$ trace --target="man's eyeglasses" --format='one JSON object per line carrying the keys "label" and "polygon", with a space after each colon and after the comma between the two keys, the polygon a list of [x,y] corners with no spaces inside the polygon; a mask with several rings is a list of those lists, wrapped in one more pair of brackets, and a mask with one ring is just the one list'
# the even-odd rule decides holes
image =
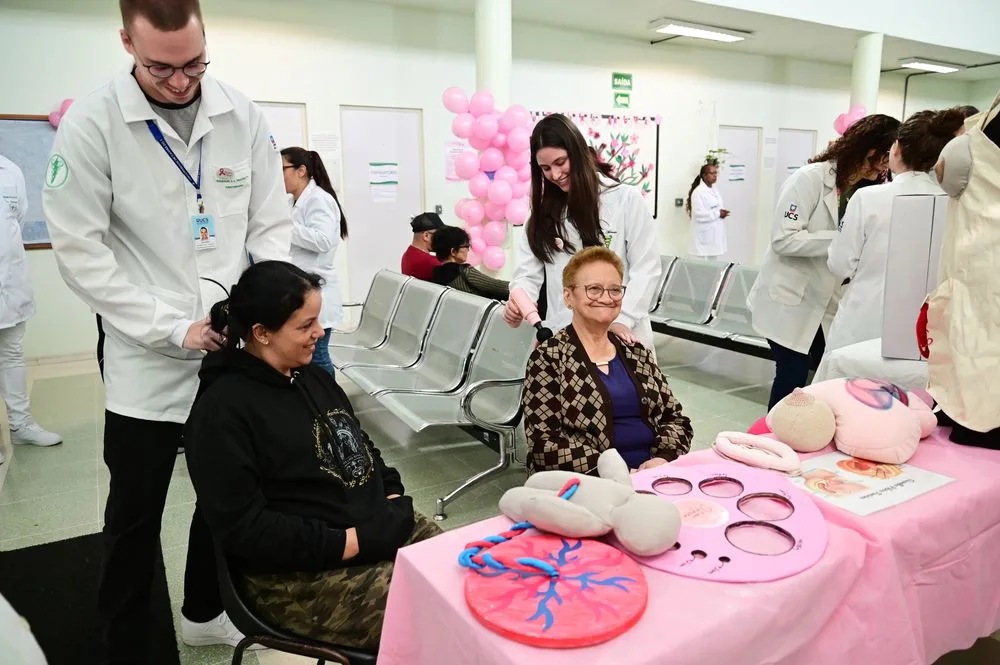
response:
{"label": "man's eyeglasses", "polygon": [[151,76],[158,79],[169,79],[178,71],[182,71],[186,77],[196,79],[202,77],[206,71],[210,61],[203,62],[192,62],[180,67],[176,67],[164,64],[156,64],[150,65],[139,63],[148,70]]}
{"label": "man's eyeglasses", "polygon": [[[613,286],[605,288],[604,286],[592,284],[582,286],[588,298],[592,301],[598,301],[607,293],[611,300],[616,302],[621,301],[625,293],[626,286]],[[568,288],[576,288],[580,285],[572,285]]]}

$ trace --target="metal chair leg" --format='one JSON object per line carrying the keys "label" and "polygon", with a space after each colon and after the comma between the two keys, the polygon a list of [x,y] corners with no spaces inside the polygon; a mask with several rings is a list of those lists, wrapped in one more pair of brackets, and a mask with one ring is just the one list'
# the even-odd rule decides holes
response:
{"label": "metal chair leg", "polygon": [[471,477],[450,493],[444,497],[438,498],[436,502],[436,512],[433,517],[435,521],[442,521],[446,519],[445,506],[453,501],[477,483],[501,472],[508,468],[510,464],[509,454],[512,446],[512,431],[498,433],[501,439],[499,447],[500,451],[498,464]]}

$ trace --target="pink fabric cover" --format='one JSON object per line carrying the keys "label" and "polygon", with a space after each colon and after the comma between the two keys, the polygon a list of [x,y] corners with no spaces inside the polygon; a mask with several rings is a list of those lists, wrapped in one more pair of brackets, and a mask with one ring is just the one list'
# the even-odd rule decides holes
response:
{"label": "pink fabric cover", "polygon": [[771,434],[771,430],[767,423],[767,416],[765,415],[751,425],[747,432],[747,433],[755,435]]}
{"label": "pink fabric cover", "polygon": [[[579,663],[646,665],[704,665],[708,663],[767,663],[771,665],[844,665],[851,662],[896,665],[931,663],[949,651],[968,648],[975,640],[1000,628],[1000,566],[995,565],[1000,539],[1000,453],[958,446],[947,441],[947,430],[941,430],[921,445],[910,463],[952,477],[957,482],[868,517],[856,516],[817,500],[829,526],[829,545],[819,564],[789,579],[759,584],[712,583],[645,569],[650,598],[646,614],[632,630],[608,643],[584,649],[556,650],[535,648],[509,641],[480,625],[466,607],[463,591],[465,573],[455,561],[466,543],[503,531],[511,522],[502,516],[460,528],[401,550],[396,560],[378,659],[379,665],[438,665],[442,663],[489,665],[575,665]],[[672,463],[682,465],[720,461],[712,451],[698,451]]]}

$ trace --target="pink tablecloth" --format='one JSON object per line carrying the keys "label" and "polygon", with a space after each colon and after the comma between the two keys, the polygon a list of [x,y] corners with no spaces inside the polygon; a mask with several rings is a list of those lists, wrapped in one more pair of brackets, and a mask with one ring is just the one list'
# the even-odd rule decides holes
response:
{"label": "pink tablecloth", "polygon": [[[795,577],[765,584],[728,584],[697,581],[645,568],[650,593],[648,609],[638,625],[621,637],[599,646],[574,650],[543,650],[514,643],[482,627],[467,610],[463,595],[463,572],[455,559],[467,542],[502,531],[510,523],[502,516],[471,525],[399,551],[392,583],[378,661],[380,665],[509,665],[578,663],[648,665],[699,665],[719,663],[785,665],[838,665],[860,663],[887,665],[927,665],[948,651],[964,648],[1000,627],[1000,453],[962,448],[938,435],[922,444],[911,464],[956,478],[956,482],[900,505],[862,519],[817,500],[829,524],[829,544],[821,563]],[[686,456],[674,464],[719,462],[711,451]]]}

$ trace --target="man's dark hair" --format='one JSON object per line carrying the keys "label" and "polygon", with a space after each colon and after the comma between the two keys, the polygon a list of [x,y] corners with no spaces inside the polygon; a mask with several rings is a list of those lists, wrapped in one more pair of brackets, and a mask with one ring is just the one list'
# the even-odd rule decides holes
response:
{"label": "man's dark hair", "polygon": [[187,26],[193,15],[202,23],[202,16],[199,0],[119,0],[120,9],[124,28],[128,30],[137,18],[141,16],[147,19],[153,27],[162,32],[174,32]]}

